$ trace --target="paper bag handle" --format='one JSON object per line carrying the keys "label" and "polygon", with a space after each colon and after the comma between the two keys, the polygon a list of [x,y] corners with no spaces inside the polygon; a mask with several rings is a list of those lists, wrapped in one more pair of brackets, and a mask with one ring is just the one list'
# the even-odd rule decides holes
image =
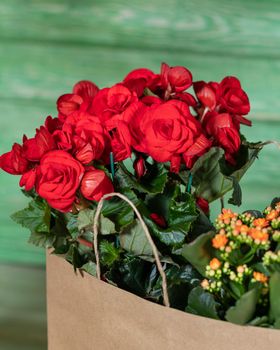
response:
{"label": "paper bag handle", "polygon": [[158,250],[144,221],[141,215],[135,205],[127,197],[120,193],[114,192],[113,193],[105,194],[100,200],[98,204],[96,212],[94,218],[93,228],[94,238],[94,249],[96,260],[96,266],[97,278],[101,280],[100,260],[98,248],[98,225],[99,219],[103,205],[104,201],[108,198],[113,197],[118,197],[127,202],[131,206],[139,220],[142,227],[150,245],[152,249],[156,264],[159,272],[162,278],[163,303],[166,307],[170,307],[170,305],[167,288],[167,279],[162,265],[160,261],[159,254]]}

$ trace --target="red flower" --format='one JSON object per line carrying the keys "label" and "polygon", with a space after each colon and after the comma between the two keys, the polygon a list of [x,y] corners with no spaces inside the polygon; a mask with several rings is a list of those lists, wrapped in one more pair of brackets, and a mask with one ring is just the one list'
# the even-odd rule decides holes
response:
{"label": "red flower", "polygon": [[81,191],[84,197],[88,199],[88,200],[92,200],[99,201],[102,197],[105,194],[109,193],[114,192],[114,190],[113,185],[111,181],[104,171],[90,167],[86,172],[82,180],[81,185]]}
{"label": "red flower", "polygon": [[123,83],[129,90],[136,92],[137,96],[142,96],[145,88],[153,89],[155,81],[160,77],[156,74],[150,70],[145,68],[139,68],[141,69],[136,69],[132,71],[124,78]]}
{"label": "red flower", "polygon": [[30,139],[24,138],[23,145],[23,156],[28,160],[32,162],[38,162],[45,153],[56,148],[56,146],[53,138],[45,126],[41,126],[39,130],[37,128],[35,137]]}
{"label": "red flower", "polygon": [[205,199],[201,197],[199,197],[196,199],[196,203],[199,208],[207,215],[208,215],[210,210],[209,207],[209,202]]}
{"label": "red flower", "polygon": [[93,82],[86,80],[82,80],[75,84],[73,88],[73,94],[78,95],[83,98],[83,102],[86,102],[88,105],[96,95],[98,93],[99,89]]}
{"label": "red flower", "polygon": [[57,149],[62,150],[68,151],[72,149],[72,141],[71,134],[68,132],[61,130],[56,130],[52,135],[54,141]]}
{"label": "red flower", "polygon": [[37,167],[35,167],[28,171],[23,174],[20,180],[19,184],[21,187],[25,187],[26,192],[27,191],[30,191],[35,185],[36,181],[37,169]]}
{"label": "red flower", "polygon": [[114,160],[118,162],[118,161],[122,161],[130,157],[131,155],[131,135],[128,127],[126,123],[122,121],[119,121],[116,128],[111,132],[111,143],[112,151],[114,155]]}
{"label": "red flower", "polygon": [[48,116],[45,121],[45,126],[49,133],[52,134],[56,131],[59,130],[61,130],[63,124],[60,119],[56,118],[52,118],[51,116]]}
{"label": "red flower", "polygon": [[74,94],[65,94],[61,96],[60,96],[57,101],[57,109],[59,113],[59,119],[63,122],[65,121],[66,117],[78,111],[86,111],[87,107],[87,104],[84,104],[83,98],[81,96]]}
{"label": "red flower", "polygon": [[184,101],[189,106],[195,107],[197,104],[197,102],[195,98],[190,93],[184,92],[178,92],[173,95],[172,96],[173,99],[178,99],[176,100]]}
{"label": "red flower", "polygon": [[49,152],[43,156],[37,171],[36,190],[40,196],[48,202],[50,206],[63,212],[67,212],[71,210],[72,206],[76,196],[76,192],[80,184],[84,171],[83,166],[68,153],[60,150],[57,150]]}
{"label": "red flower", "polygon": [[171,67],[165,63],[162,63],[161,70],[161,79],[163,87],[171,92],[172,91],[177,92],[181,92],[185,90],[191,86],[192,84],[192,75],[190,71],[186,68],[182,66],[179,66]]}
{"label": "red flower", "polygon": [[193,83],[194,90],[198,99],[202,105],[212,111],[215,109],[217,102],[216,94],[216,90],[214,87],[218,88],[216,87],[218,86],[213,85],[213,83],[207,83],[203,81],[198,81]]}
{"label": "red flower", "polygon": [[183,154],[183,158],[187,167],[187,168],[191,169],[198,157],[203,155],[211,146],[212,145],[211,141],[207,139],[205,135],[201,133],[202,134],[195,135],[198,137],[195,137],[193,145]]}
{"label": "red flower", "polygon": [[[242,90],[241,85],[238,79],[234,77],[225,77],[221,82],[219,88],[219,92],[220,102],[221,106],[224,111],[238,115],[245,115],[249,113],[250,109],[250,105],[248,97],[246,93]],[[251,125],[251,121],[247,121],[247,125]]]}
{"label": "red flower", "polygon": [[22,146],[16,143],[13,146],[11,151],[4,154],[0,156],[0,168],[9,173],[13,175],[20,175],[26,172],[28,169],[29,164],[28,160],[24,157],[23,153]]}
{"label": "red flower", "polygon": [[122,84],[117,84],[112,87],[103,89],[99,91],[93,101],[92,105],[90,109],[90,113],[99,117],[103,125],[105,125],[110,130],[115,127],[118,120],[123,120],[121,115],[132,103],[137,101],[137,97],[135,92],[132,92]]}
{"label": "red flower", "polygon": [[136,158],[133,164],[133,167],[135,171],[136,177],[139,179],[146,174],[146,169],[145,162],[142,156],[138,156],[140,157]]}
{"label": "red flower", "polygon": [[241,143],[240,138],[239,132],[233,121],[232,117],[228,113],[224,113],[220,114],[214,112],[208,114],[204,120],[204,124],[206,128],[207,133],[214,138],[214,145],[222,147],[225,151],[225,157],[227,161],[234,165],[237,161],[233,158],[238,151]]}
{"label": "red flower", "polygon": [[201,125],[191,114],[187,105],[183,102],[172,100],[163,104],[147,107],[144,109],[139,106],[136,114],[131,122],[131,127],[134,131],[133,138],[133,147],[137,150],[148,154],[158,162],[162,162],[171,161],[174,155],[182,154],[188,150],[194,144],[196,140],[201,134]]}
{"label": "red flower", "polygon": [[[81,163],[86,164],[90,163],[92,160],[96,160],[100,159],[104,150],[105,146],[105,140],[104,129],[101,124],[99,118],[88,115],[83,118],[79,120],[73,128],[71,136],[73,143],[73,153],[76,159],[78,159]],[[65,126],[65,130],[69,128]],[[70,131],[64,130],[68,133]]]}
{"label": "red flower", "polygon": [[151,213],[150,216],[151,219],[159,226],[163,228],[166,228],[167,225],[164,217],[156,213]]}

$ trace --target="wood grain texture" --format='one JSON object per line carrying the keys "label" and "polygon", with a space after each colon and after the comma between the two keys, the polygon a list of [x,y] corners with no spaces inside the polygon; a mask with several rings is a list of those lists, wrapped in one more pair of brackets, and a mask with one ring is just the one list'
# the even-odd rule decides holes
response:
{"label": "wood grain texture", "polygon": [[1,302],[0,313],[0,350],[43,350],[47,349],[46,311],[45,280],[45,273],[44,269],[24,266],[20,267],[0,264],[0,298]]}
{"label": "wood grain texture", "polygon": [[68,0],[1,0],[0,10],[1,16],[1,37],[9,40],[16,39],[32,40],[42,42],[56,41],[60,44],[64,43],[122,47],[135,48],[142,48],[156,50],[161,49],[219,55],[234,55],[240,57],[249,56],[253,59],[273,56],[278,58],[280,53],[279,40],[280,2],[276,0],[265,1],[259,0],[244,1],[202,0],[198,2],[194,0],[146,1],[131,0],[128,2],[124,0],[84,0],[80,1]]}
{"label": "wood grain texture", "polygon": [[[73,0],[0,0],[0,104],[1,108],[0,129],[0,153],[8,151],[14,141],[20,142],[23,132],[30,137],[48,114],[55,115],[55,102],[58,96],[71,90],[73,84],[80,79],[91,79],[101,87],[121,81],[128,71],[142,65],[159,72],[160,62],[165,61],[172,65],[185,65],[192,70],[195,79],[220,80],[226,75],[235,75],[239,77],[250,98],[252,107],[251,119],[256,122],[254,127],[243,132],[252,140],[280,139],[280,24],[280,2],[276,0],[267,2],[259,0],[244,1],[202,0],[198,3],[194,0],[179,0],[143,2],[136,0],[127,1]],[[0,172],[0,217],[1,221],[0,236],[0,261],[10,261],[43,263],[43,252],[26,244],[28,232],[12,222],[8,215],[24,206],[26,202],[17,185],[19,179]],[[245,206],[261,208],[280,190],[279,167],[279,153],[274,146],[268,146],[243,181]]]}
{"label": "wood grain texture", "polygon": [[191,69],[195,80],[213,80],[220,81],[225,75],[235,75],[239,77],[245,90],[249,95],[252,107],[251,116],[255,118],[269,120],[280,120],[280,100],[279,96],[280,78],[280,60],[267,61],[262,59],[254,60],[245,57],[241,59],[231,56],[207,56],[192,53],[184,54],[168,50],[159,52],[136,49],[88,47],[58,46],[53,43],[42,45],[30,43],[3,42],[1,46],[0,55],[0,102],[6,99],[9,103],[19,105],[28,103],[37,105],[36,99],[53,106],[59,94],[71,91],[72,86],[76,81],[87,78],[92,80],[102,87],[110,85],[122,80],[128,72],[136,67],[145,66],[159,72],[161,61],[165,61],[172,65],[184,65]]}

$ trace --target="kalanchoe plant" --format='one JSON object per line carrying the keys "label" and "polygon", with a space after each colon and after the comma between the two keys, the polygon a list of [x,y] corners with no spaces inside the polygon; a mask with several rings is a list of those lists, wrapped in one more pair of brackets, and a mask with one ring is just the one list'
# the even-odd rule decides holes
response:
{"label": "kalanchoe plant", "polygon": [[[206,302],[211,302],[211,309],[204,308],[196,310],[199,300],[204,300],[205,291],[200,285],[212,252],[211,241],[215,230],[209,219],[209,203],[224,196],[227,192],[233,190],[230,202],[238,205],[242,202],[239,181],[255,159],[262,147],[263,143],[249,143],[240,132],[240,124],[250,126],[251,122],[245,117],[250,111],[249,100],[236,77],[226,77],[220,82],[193,82],[192,74],[187,68],[179,66],[171,67],[163,63],[159,75],[146,68],[135,69],[120,82],[111,87],[100,89],[91,81],[80,81],[73,88],[72,92],[60,96],[57,101],[58,117],[49,116],[31,139],[24,135],[21,144],[15,143],[10,151],[0,156],[0,168],[13,175],[21,175],[20,184],[25,194],[31,198],[29,206],[13,215],[13,219],[31,230],[30,242],[45,247],[52,247],[54,253],[65,257],[75,268],[96,275],[92,225],[98,202],[106,193],[119,192],[129,198],[139,210],[158,248],[168,281],[168,290],[171,306],[208,316],[218,318],[216,310],[217,303],[208,291]],[[100,222],[101,237],[99,246],[103,279],[155,302],[162,303],[161,278],[157,271],[152,252],[139,222],[130,206],[117,197],[106,200]],[[250,248],[259,251],[267,248],[261,239]],[[247,242],[238,242],[242,249]],[[266,262],[275,259],[267,255]],[[193,86],[194,95],[187,91]],[[276,220],[271,227],[278,225]]]}
{"label": "kalanchoe plant", "polygon": [[214,250],[204,272],[206,278],[202,280],[201,287],[197,287],[200,293],[200,301],[195,293],[196,304],[189,298],[191,311],[198,313],[203,300],[211,300],[211,309],[215,316],[239,324],[248,324],[280,328],[280,219],[280,201],[275,201],[261,213],[256,211],[250,211],[240,214],[224,209],[217,219],[215,224],[217,232],[211,240],[211,244]]}

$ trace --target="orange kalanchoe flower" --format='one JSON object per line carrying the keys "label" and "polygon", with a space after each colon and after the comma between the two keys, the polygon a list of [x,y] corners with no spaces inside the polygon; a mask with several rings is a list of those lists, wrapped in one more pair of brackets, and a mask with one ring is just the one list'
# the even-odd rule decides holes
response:
{"label": "orange kalanchoe flower", "polygon": [[210,261],[209,265],[212,270],[216,270],[221,266],[221,262],[216,258],[214,258]]}
{"label": "orange kalanchoe flower", "polygon": [[270,221],[278,217],[279,215],[279,211],[274,209],[270,211],[271,212],[266,215],[266,219]]}
{"label": "orange kalanchoe flower", "polygon": [[218,219],[218,220],[223,221],[227,223],[231,222],[230,221],[230,219],[237,217],[237,214],[232,212],[232,210],[231,209],[227,209],[223,208],[221,214],[219,214]]}
{"label": "orange kalanchoe flower", "polygon": [[268,231],[261,230],[256,228],[252,228],[249,230],[249,234],[254,240],[258,240],[263,242],[264,241],[268,241],[269,237],[268,233],[266,232]]}
{"label": "orange kalanchoe flower", "polygon": [[249,231],[249,227],[247,225],[243,224],[241,220],[238,220],[235,225],[234,228],[235,233],[247,233]]}
{"label": "orange kalanchoe flower", "polygon": [[260,272],[254,271],[253,274],[253,278],[257,281],[262,283],[266,283],[268,281],[268,277],[264,275],[264,274]]}
{"label": "orange kalanchoe flower", "polygon": [[218,233],[220,234],[216,234],[215,236],[212,240],[212,246],[217,249],[220,249],[225,247],[228,241],[228,239],[224,233]]}
{"label": "orange kalanchoe flower", "polygon": [[260,218],[256,219],[253,221],[253,225],[256,227],[263,228],[268,226],[269,224],[269,222],[264,218]]}

